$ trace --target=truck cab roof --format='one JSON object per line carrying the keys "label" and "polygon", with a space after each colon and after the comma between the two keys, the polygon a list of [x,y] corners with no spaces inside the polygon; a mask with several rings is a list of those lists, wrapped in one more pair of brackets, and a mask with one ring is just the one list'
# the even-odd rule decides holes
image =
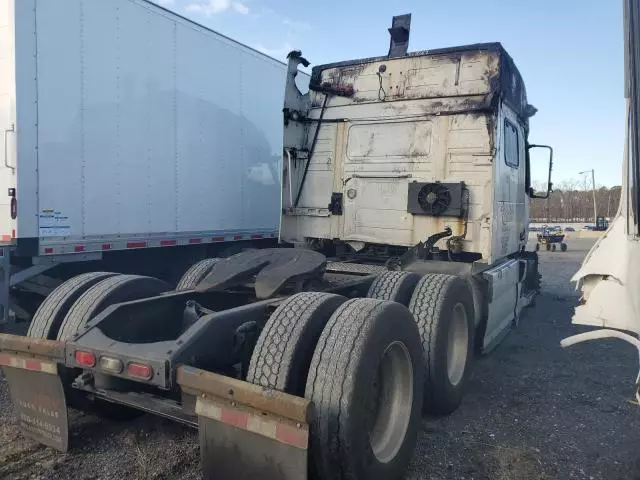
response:
{"label": "truck cab roof", "polygon": [[[369,64],[384,64],[385,68],[392,62],[405,62],[412,59],[417,61],[409,63],[410,72],[406,72],[407,79],[405,93],[412,87],[418,95],[411,98],[436,98],[441,96],[462,95],[492,94],[492,98],[501,98],[524,120],[534,115],[536,108],[528,104],[524,81],[513,60],[501,43],[493,42],[418,51],[397,57],[381,56],[330,63],[313,67],[310,85],[312,89],[320,87],[326,83],[345,85],[361,74]],[[449,85],[458,87],[455,92],[444,92],[434,84],[429,84],[429,88],[420,90],[411,76],[417,80],[426,79],[424,75],[416,75],[420,69],[439,67],[445,63],[450,63],[453,67],[450,78],[446,78],[440,87]],[[475,88],[468,90],[464,89],[465,69],[472,70],[484,64],[487,81],[483,92]],[[356,92],[353,100],[358,101],[358,88],[354,85]],[[432,62],[425,62],[424,57],[431,57]],[[476,81],[477,75],[472,75]],[[409,74],[413,70],[414,75]]]}

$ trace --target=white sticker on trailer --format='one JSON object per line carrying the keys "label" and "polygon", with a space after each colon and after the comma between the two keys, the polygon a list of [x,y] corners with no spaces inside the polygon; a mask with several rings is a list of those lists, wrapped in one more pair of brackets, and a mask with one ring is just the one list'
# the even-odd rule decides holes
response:
{"label": "white sticker on trailer", "polygon": [[70,231],[69,218],[61,212],[51,209],[43,209],[39,216],[39,233],[40,237],[68,236]]}

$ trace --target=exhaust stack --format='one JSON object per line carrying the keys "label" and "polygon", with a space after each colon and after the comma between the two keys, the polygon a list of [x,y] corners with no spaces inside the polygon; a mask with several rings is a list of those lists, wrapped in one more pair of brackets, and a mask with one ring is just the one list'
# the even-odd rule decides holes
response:
{"label": "exhaust stack", "polygon": [[391,37],[388,57],[392,58],[405,56],[407,54],[410,32],[411,14],[404,14],[406,15],[394,16],[392,22],[392,27],[388,29]]}

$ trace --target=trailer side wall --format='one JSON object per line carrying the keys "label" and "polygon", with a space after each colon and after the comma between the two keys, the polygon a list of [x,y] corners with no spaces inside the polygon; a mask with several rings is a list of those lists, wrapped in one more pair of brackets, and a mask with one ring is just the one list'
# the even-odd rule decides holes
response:
{"label": "trailer side wall", "polygon": [[[20,241],[36,237],[40,255],[96,250],[106,241],[113,248],[183,244],[194,238],[203,242],[243,236],[276,234],[279,225],[282,136],[281,109],[286,67],[279,62],[144,0],[66,0],[63,8],[53,1],[25,0],[13,18],[16,28],[15,63],[26,82],[22,97],[18,91],[17,112],[18,153],[17,162],[19,216],[17,234]],[[0,210],[5,192],[0,191]]]}

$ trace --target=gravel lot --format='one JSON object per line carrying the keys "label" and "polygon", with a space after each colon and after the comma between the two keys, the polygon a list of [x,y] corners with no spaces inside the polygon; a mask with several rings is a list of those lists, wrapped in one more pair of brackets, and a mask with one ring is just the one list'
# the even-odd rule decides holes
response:
{"label": "gravel lot", "polygon": [[[570,325],[570,319],[577,296],[568,282],[593,240],[569,240],[569,252],[541,253],[543,292],[534,308],[528,309],[519,325],[491,355],[478,359],[470,390],[462,407],[447,418],[426,418],[408,477],[413,480],[458,479],[640,479],[640,413],[633,403],[633,381],[637,372],[637,355],[631,347],[619,342],[603,342],[579,345],[565,351],[559,347],[559,340],[578,330]],[[144,416],[126,423],[118,423],[87,415],[72,414],[72,437],[75,447],[72,453],[64,455],[24,439],[14,426],[6,383],[0,379],[0,479],[199,479],[197,433],[191,430],[151,416]]]}

